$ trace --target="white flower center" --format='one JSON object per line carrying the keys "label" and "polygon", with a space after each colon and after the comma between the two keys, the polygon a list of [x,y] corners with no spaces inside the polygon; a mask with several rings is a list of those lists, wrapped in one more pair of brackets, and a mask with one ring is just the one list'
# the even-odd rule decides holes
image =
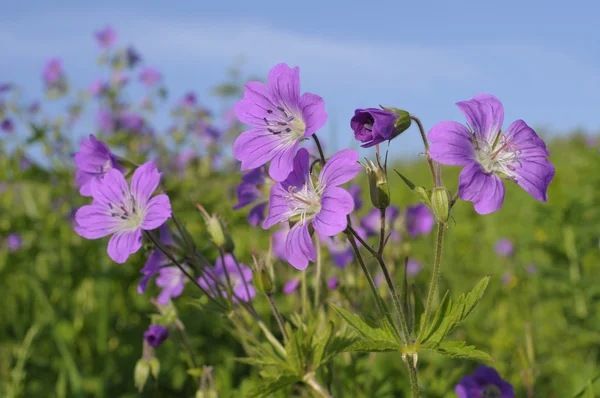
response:
{"label": "white flower center", "polygon": [[300,189],[291,186],[288,193],[284,197],[291,210],[288,213],[288,218],[293,218],[299,216],[301,224],[308,221],[321,211],[321,195],[325,187],[326,186],[319,186],[315,187],[310,176],[308,180]]}
{"label": "white flower center", "polygon": [[494,142],[490,142],[484,139],[479,141],[475,140],[474,143],[477,160],[487,173],[495,172],[504,174],[513,179],[515,167],[511,165],[516,161],[518,161],[521,151],[516,144],[509,140],[506,136],[499,133]]}
{"label": "white flower center", "polygon": [[296,115],[288,109],[278,105],[275,110],[267,109],[267,113],[271,116],[263,118],[263,119],[268,131],[276,135],[280,135],[285,138],[287,143],[294,143],[299,139],[303,137],[306,129],[306,125],[302,118]]}
{"label": "white flower center", "polygon": [[109,215],[114,218],[119,220],[119,231],[132,231],[140,227],[144,217],[144,209],[141,208],[130,193],[125,193],[121,203],[109,203]]}

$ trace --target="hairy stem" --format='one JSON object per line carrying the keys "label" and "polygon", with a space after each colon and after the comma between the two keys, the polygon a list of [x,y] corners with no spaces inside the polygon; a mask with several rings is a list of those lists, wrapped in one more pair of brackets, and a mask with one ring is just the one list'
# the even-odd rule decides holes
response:
{"label": "hairy stem", "polygon": [[327,398],[332,398],[332,397],[324,387],[320,385],[312,373],[309,375],[305,376],[305,383],[313,389],[320,397]]}
{"label": "hairy stem", "polygon": [[315,288],[314,297],[314,305],[315,313],[317,312],[319,305],[320,298],[321,276],[322,266],[321,245],[320,241],[317,237],[316,242],[316,271],[314,283],[314,290]]}
{"label": "hairy stem", "polygon": [[324,166],[326,162],[326,158],[325,158],[323,150],[319,140],[316,134],[313,134],[312,137],[313,138],[318,149],[318,150],[322,164],[322,166]]}
{"label": "hairy stem", "polygon": [[435,184],[435,182],[436,174],[434,168],[433,162],[431,158],[429,156],[429,146],[424,128],[422,123],[419,118],[414,115],[411,114],[410,117],[413,121],[415,121],[417,125],[420,132],[421,138],[422,138],[428,163],[431,174]]}
{"label": "hairy stem", "polygon": [[384,249],[385,239],[385,233],[386,213],[386,209],[384,208],[380,210],[380,223],[381,221],[380,230],[380,237],[378,251],[378,255],[382,255]]}
{"label": "hairy stem", "polygon": [[285,324],[282,316],[276,305],[276,303],[273,297],[273,293],[267,293],[266,295],[274,315],[278,324],[280,330],[286,342],[287,342],[289,338],[286,331],[285,326]]}

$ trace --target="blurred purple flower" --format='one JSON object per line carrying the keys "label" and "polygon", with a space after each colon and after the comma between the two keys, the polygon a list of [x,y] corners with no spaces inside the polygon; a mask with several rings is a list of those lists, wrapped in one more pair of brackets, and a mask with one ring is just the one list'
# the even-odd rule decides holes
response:
{"label": "blurred purple flower", "polygon": [[124,73],[120,71],[114,71],[111,77],[111,84],[118,87],[126,85],[129,81],[129,77]]}
{"label": "blurred purple flower", "polygon": [[105,89],[105,85],[102,80],[102,79],[98,78],[93,81],[88,88],[89,94],[95,97],[101,94]]}
{"label": "blurred purple flower", "polygon": [[[380,218],[380,209],[373,209],[361,219],[360,224],[368,237],[377,236],[380,232],[381,225]],[[396,206],[391,206],[386,209],[386,234],[391,232],[390,241],[400,241],[400,234],[394,229],[392,227],[400,212]]]}
{"label": "blurred purple flower", "polygon": [[95,32],[95,36],[98,43],[101,48],[105,49],[111,47],[115,43],[116,39],[116,33],[110,26],[106,26],[106,27],[99,31]]}
{"label": "blurred purple flower", "polygon": [[140,73],[139,78],[142,83],[148,87],[154,86],[155,85],[160,82],[161,78],[161,76],[159,72],[154,68],[150,67],[145,67]]}
{"label": "blurred purple flower", "polygon": [[92,190],[91,185],[93,180],[101,180],[108,171],[114,168],[121,171],[117,157],[113,154],[105,143],[96,139],[94,135],[90,135],[88,139],[81,140],[79,151],[75,154],[74,159],[76,165],[78,169],[76,175],[76,180],[79,186],[81,195],[86,196],[92,196]]}
{"label": "blurred purple flower", "polygon": [[355,205],[354,211],[359,211],[362,207],[363,206],[363,202],[361,198],[361,194],[362,190],[359,184],[353,184],[348,187],[348,192],[352,195]]}
{"label": "blurred purple flower", "polygon": [[356,139],[362,143],[361,147],[368,148],[385,141],[394,138],[395,130],[394,126],[398,116],[396,113],[376,108],[370,108],[366,109],[356,109],[355,114],[352,118],[350,124]]}
{"label": "blurred purple flower", "polygon": [[129,111],[123,111],[117,119],[116,130],[123,130],[128,132],[132,132],[143,133],[144,122],[141,116],[133,112]]}
{"label": "blurred purple flower", "polygon": [[418,204],[414,206],[409,206],[406,210],[406,225],[408,233],[414,238],[421,234],[425,235],[430,233],[435,223],[434,217],[429,208],[424,204]]}
{"label": "blurred purple flower", "polygon": [[423,268],[421,264],[421,263],[416,260],[412,259],[409,259],[406,265],[406,271],[408,276],[414,276],[418,274],[422,269]]}
{"label": "blurred purple flower", "polygon": [[96,120],[100,129],[104,132],[112,132],[113,128],[113,117],[112,113],[109,109],[99,108],[96,115]]}
{"label": "blurred purple flower", "polygon": [[19,167],[21,171],[25,171],[29,169],[32,165],[32,162],[23,154],[21,154],[19,160]]}
{"label": "blurred purple flower", "polygon": [[257,168],[272,160],[269,170],[270,175],[276,182],[284,181],[292,171],[295,157],[301,141],[311,136],[326,123],[327,115],[323,98],[310,93],[300,94],[299,67],[291,68],[285,64],[278,64],[270,70],[266,85],[257,81],[248,82],[244,88],[244,98],[235,104],[236,115],[241,122],[250,125],[252,129],[245,131],[235,141],[233,151],[235,158],[242,162],[241,169],[246,170]]}
{"label": "blurred purple flower", "polygon": [[273,182],[266,174],[266,170],[263,166],[246,172],[242,177],[242,181],[237,188],[238,203],[233,206],[233,210],[238,210],[251,204],[254,204],[248,215],[248,221],[253,226],[258,226],[264,220],[266,208],[268,200],[266,193]]}
{"label": "blurred purple flower", "polygon": [[284,222],[294,218],[300,219],[290,230],[286,239],[286,255],[289,263],[296,268],[302,270],[308,266],[309,261],[315,261],[316,253],[309,231],[310,224],[319,235],[334,236],[345,230],[347,225],[346,217],[354,208],[354,203],[351,195],[345,190],[339,186],[353,179],[362,168],[357,162],[359,153],[350,149],[340,151],[330,158],[322,169],[315,183],[310,175],[309,152],[303,147],[298,152],[294,160],[293,169],[286,180],[271,186],[268,216],[263,223],[263,228],[267,229],[276,224]]}
{"label": "blurred purple flower", "polygon": [[290,279],[288,282],[287,281],[283,287],[283,293],[288,295],[296,291],[298,287],[300,282],[300,278],[292,278],[294,279]]}
{"label": "blurred purple flower", "polygon": [[158,277],[156,279],[154,284],[163,289],[157,298],[158,302],[163,305],[167,305],[172,298],[176,298],[182,294],[186,280],[185,274],[176,266],[165,267],[160,268]]}
{"label": "blurred purple flower", "polygon": [[14,125],[11,119],[7,118],[3,120],[0,126],[0,129],[5,132],[8,133],[13,133],[14,131]]}
{"label": "blurred purple flower", "polygon": [[152,253],[148,258],[144,266],[140,271],[143,276],[139,282],[137,290],[139,295],[145,293],[148,284],[153,277],[158,274],[161,268],[165,263],[167,259],[164,255],[159,249],[155,249]]}
{"label": "blurred purple flower", "polygon": [[224,287],[228,284],[227,278],[229,278],[233,291],[234,297],[234,302],[242,301],[247,302],[251,300],[255,295],[255,289],[251,284],[252,276],[252,272],[250,268],[243,264],[239,263],[240,269],[239,271],[234,258],[231,254],[224,255],[224,261],[220,256],[217,260],[214,268],[205,267],[203,270],[204,275],[198,279],[198,283],[206,290],[210,293],[211,289],[221,293],[223,297],[227,297],[227,291]]}
{"label": "blurred purple flower", "polygon": [[510,125],[505,132],[501,132],[504,116],[504,110],[502,104],[494,95],[480,94],[467,101],[458,102],[457,105],[466,118],[469,128],[457,122],[442,122],[435,125],[428,134],[431,145],[429,154],[433,160],[446,165],[464,166],[459,177],[459,195],[461,199],[473,202],[475,211],[480,214],[487,214],[499,210],[504,200],[505,190],[501,177],[511,179],[537,200],[547,202],[547,189],[555,174],[555,168],[548,160],[549,153],[543,140],[522,120],[517,120]]}
{"label": "blurred purple flower", "polygon": [[513,281],[514,277],[512,273],[511,272],[507,272],[503,274],[502,280],[503,284],[508,285]]}
{"label": "blurred purple flower", "polygon": [[151,346],[155,348],[159,346],[168,338],[169,332],[165,326],[156,324],[151,324],[148,329],[144,333],[144,338],[147,343]]}
{"label": "blurred purple flower", "polygon": [[486,397],[509,398],[514,398],[514,390],[511,384],[501,378],[495,369],[483,365],[479,365],[475,372],[471,375],[464,376],[455,388],[455,391],[459,398],[482,398]]}
{"label": "blurred purple flower", "polygon": [[287,261],[286,250],[286,243],[287,235],[289,231],[289,225],[284,223],[283,223],[278,230],[274,232],[271,236],[272,252],[275,257],[283,261]]}
{"label": "blurred purple flower", "polygon": [[335,266],[341,268],[345,268],[348,264],[352,262],[354,258],[353,250],[350,244],[345,237],[341,238],[342,237],[335,235],[337,236],[329,237],[325,236],[321,238],[327,246],[329,250],[330,254]]}
{"label": "blurred purple flower", "polygon": [[138,52],[131,46],[126,49],[125,56],[127,64],[129,68],[133,68],[140,62],[141,58],[141,57]]}
{"label": "blurred purple flower", "polygon": [[186,110],[189,110],[193,108],[197,105],[197,99],[196,94],[192,92],[188,92],[179,100],[178,105],[180,107]]}
{"label": "blurred purple flower", "polygon": [[510,240],[503,238],[505,239],[500,239],[496,244],[494,249],[497,254],[498,255],[502,257],[508,257],[513,255],[514,253],[514,244]]}
{"label": "blurred purple flower", "polygon": [[171,217],[171,206],[168,196],[164,194],[152,196],[159,184],[161,175],[153,162],[147,162],[137,168],[133,174],[130,187],[120,171],[112,168],[106,172],[103,179],[93,179],[91,184],[92,204],[81,207],[76,214],[77,226],[75,230],[79,235],[87,239],[97,239],[112,235],[108,245],[108,254],[116,263],[124,263],[130,255],[138,251],[142,245],[142,230],[153,230],[165,223],[167,219]]}
{"label": "blurred purple flower", "polygon": [[537,272],[537,268],[535,264],[531,263],[526,266],[527,273],[528,272],[530,274],[535,274]]}
{"label": "blurred purple flower", "polygon": [[43,73],[43,80],[47,86],[52,86],[59,82],[63,77],[63,72],[62,61],[57,58],[53,58],[48,60],[44,68]]}
{"label": "blurred purple flower", "polygon": [[334,276],[329,279],[328,278],[327,285],[329,290],[335,290],[339,285],[338,277]]}
{"label": "blurred purple flower", "polygon": [[210,144],[216,143],[223,135],[224,131],[204,121],[204,120],[199,119],[194,122],[192,127],[193,131],[199,135],[204,139]]}
{"label": "blurred purple flower", "polygon": [[10,91],[13,87],[13,84],[11,83],[3,83],[1,84],[0,85],[0,94]]}
{"label": "blurred purple flower", "polygon": [[12,233],[7,236],[6,241],[7,246],[9,252],[14,252],[19,250],[22,246],[22,239],[20,235],[16,233]]}
{"label": "blurred purple flower", "polygon": [[28,106],[27,111],[32,114],[36,114],[39,110],[40,109],[40,105],[39,101],[34,101]]}

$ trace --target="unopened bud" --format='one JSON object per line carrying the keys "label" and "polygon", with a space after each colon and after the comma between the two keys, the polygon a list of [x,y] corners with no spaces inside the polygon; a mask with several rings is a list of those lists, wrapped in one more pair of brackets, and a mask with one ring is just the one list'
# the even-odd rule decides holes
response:
{"label": "unopened bud", "polygon": [[253,280],[255,281],[255,285],[258,291],[266,294],[270,294],[274,292],[274,288],[273,283],[267,268],[262,259],[258,259],[255,253],[253,253],[254,266],[253,267]]}
{"label": "unopened bud", "polygon": [[377,165],[368,159],[365,167],[368,176],[370,191],[370,195],[373,206],[379,209],[386,209],[390,204],[390,198],[389,187],[386,173],[379,163]]}
{"label": "unopened bud", "polygon": [[141,393],[150,373],[150,365],[145,359],[141,359],[137,361],[134,372],[134,385]]}
{"label": "unopened bud", "polygon": [[431,197],[431,207],[436,219],[440,223],[444,223],[448,220],[449,216],[449,203],[450,199],[449,196],[449,192],[444,188],[434,188]]}
{"label": "unopened bud", "polygon": [[197,204],[197,207],[201,212],[204,218],[205,224],[213,243],[217,248],[221,249],[226,253],[231,253],[234,249],[234,244],[224,222],[216,214],[210,215],[206,211],[201,205]]}

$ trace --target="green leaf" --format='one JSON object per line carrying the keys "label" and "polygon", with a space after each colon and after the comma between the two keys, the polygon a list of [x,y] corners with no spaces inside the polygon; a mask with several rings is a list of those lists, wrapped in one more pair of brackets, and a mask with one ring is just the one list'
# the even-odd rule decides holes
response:
{"label": "green leaf", "polygon": [[[424,337],[421,341],[422,343],[426,342],[441,343],[445,336],[451,331],[471,313],[483,295],[491,277],[489,274],[481,280],[473,289],[472,291],[466,295],[462,293],[453,304],[447,293],[446,293],[432,323]],[[421,327],[423,327],[424,318],[421,321]]]}
{"label": "green leaf", "polygon": [[326,352],[327,347],[330,341],[333,334],[334,324],[330,321],[325,333],[318,334],[316,338],[313,343],[313,350],[312,361],[313,369],[316,369],[321,364]]}
{"label": "green leaf", "polygon": [[251,398],[255,398],[268,397],[280,390],[287,387],[292,385],[302,380],[296,376],[292,375],[284,375],[274,380],[262,382],[260,385],[249,391],[246,397]]}
{"label": "green leaf", "polygon": [[339,353],[349,351],[346,349],[358,340],[358,337],[354,336],[354,332],[350,332],[347,328],[331,338],[327,346],[326,353],[321,362],[324,363],[328,361]]}
{"label": "green leaf", "polygon": [[402,348],[395,342],[380,341],[364,340],[359,340],[354,343],[345,349],[346,352],[383,352],[398,351]]}
{"label": "green leaf", "polygon": [[303,362],[304,355],[301,344],[302,334],[301,336],[302,329],[296,329],[292,332],[290,327],[288,331],[289,338],[285,346],[286,354],[286,359],[289,366],[295,373],[299,375],[303,375]]}
{"label": "green leaf", "polygon": [[573,396],[573,398],[577,398],[584,397],[582,398],[594,397],[593,386],[593,385],[596,381],[600,379],[600,374],[599,374],[592,378],[591,378],[581,390]]}
{"label": "green leaf", "polygon": [[430,342],[421,346],[421,349],[426,350],[433,351],[445,356],[453,358],[458,358],[469,359],[479,361],[484,361],[493,362],[494,360],[490,355],[480,350],[476,350],[476,346],[470,346],[466,345],[466,342],[460,341],[450,341],[437,344]]}
{"label": "green leaf", "polygon": [[331,305],[332,307],[347,323],[362,339],[354,343],[345,350],[348,351],[368,351],[379,352],[384,351],[399,350],[400,346],[391,332],[386,328],[376,328],[371,326],[357,315],[349,312],[341,308]]}

